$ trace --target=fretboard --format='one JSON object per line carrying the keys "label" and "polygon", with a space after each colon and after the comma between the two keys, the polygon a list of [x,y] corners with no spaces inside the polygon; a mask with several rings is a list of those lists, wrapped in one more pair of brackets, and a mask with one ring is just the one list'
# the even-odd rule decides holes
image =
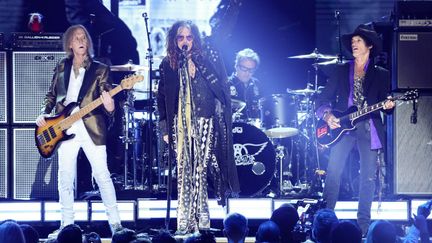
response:
{"label": "fretboard", "polygon": [[382,101],[382,102],[377,103],[371,106],[366,107],[360,110],[349,114],[349,118],[350,120],[354,120],[360,117],[370,113],[378,110],[385,106],[384,105],[386,101]]}

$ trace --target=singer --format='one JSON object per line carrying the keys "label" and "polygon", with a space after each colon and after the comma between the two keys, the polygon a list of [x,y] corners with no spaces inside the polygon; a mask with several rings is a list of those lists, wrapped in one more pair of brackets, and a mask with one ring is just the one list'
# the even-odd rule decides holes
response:
{"label": "singer", "polygon": [[202,40],[196,25],[188,21],[178,21],[171,26],[167,38],[167,55],[163,60],[160,66],[160,72],[161,78],[158,89],[157,99],[160,116],[160,125],[165,142],[174,148],[177,165],[177,182],[178,196],[177,219],[177,235],[183,235],[193,233],[210,228],[210,219],[208,203],[208,184],[212,185],[216,197],[224,204],[226,198],[230,193],[239,194],[239,185],[236,166],[234,162],[232,138],[231,103],[228,88],[227,77],[221,57],[218,51],[210,46],[210,41]]}
{"label": "singer", "polygon": [[[390,76],[388,71],[373,64],[374,58],[381,52],[381,40],[376,32],[370,26],[360,25],[351,33],[342,36],[341,40],[344,47],[352,53],[354,60],[343,65],[339,65],[316,101],[317,116],[323,118],[331,129],[340,128],[340,119],[334,116],[332,111],[337,110],[341,111],[345,110],[350,106],[355,106],[359,109],[385,100],[390,90]],[[356,146],[360,155],[360,174],[359,197],[357,220],[363,234],[366,235],[371,220],[371,204],[374,197],[378,150],[385,148],[385,127],[380,116],[380,112],[376,111],[359,120],[356,125],[356,129],[349,133],[342,135],[341,139],[331,147],[323,196],[327,203],[328,208],[334,209],[339,193],[341,175],[345,164],[351,150]],[[391,110],[395,105],[393,101],[387,100],[384,106],[384,110]]]}

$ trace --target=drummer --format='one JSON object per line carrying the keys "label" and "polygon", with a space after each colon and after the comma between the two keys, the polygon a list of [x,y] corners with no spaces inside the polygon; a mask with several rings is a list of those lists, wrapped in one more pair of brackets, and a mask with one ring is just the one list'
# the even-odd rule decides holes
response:
{"label": "drummer", "polygon": [[238,118],[243,121],[248,121],[258,119],[260,119],[259,100],[262,96],[259,88],[260,84],[259,80],[254,77],[253,76],[259,65],[260,60],[258,54],[250,48],[247,48],[240,51],[236,54],[235,65],[235,71],[229,78],[230,90],[231,98],[242,101],[246,103],[246,107],[242,110],[240,115]]}

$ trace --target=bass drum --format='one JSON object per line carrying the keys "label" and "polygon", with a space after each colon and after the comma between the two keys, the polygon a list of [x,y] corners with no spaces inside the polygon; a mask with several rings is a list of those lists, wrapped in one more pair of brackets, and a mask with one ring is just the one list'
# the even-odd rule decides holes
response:
{"label": "bass drum", "polygon": [[233,141],[235,162],[236,164],[241,191],[239,196],[248,197],[252,197],[260,194],[270,183],[275,173],[275,167],[276,157],[273,145],[267,136],[259,129],[252,125],[245,123],[233,122]]}

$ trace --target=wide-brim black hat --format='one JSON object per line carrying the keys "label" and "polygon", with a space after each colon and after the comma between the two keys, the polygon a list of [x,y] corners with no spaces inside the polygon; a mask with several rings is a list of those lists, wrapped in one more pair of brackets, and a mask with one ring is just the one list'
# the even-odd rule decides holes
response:
{"label": "wide-brim black hat", "polygon": [[382,50],[382,42],[376,31],[371,27],[367,25],[361,24],[355,29],[353,33],[342,35],[341,40],[343,46],[351,53],[352,53],[351,43],[353,35],[354,36],[358,36],[362,37],[365,41],[373,46],[371,49],[371,54],[369,54],[373,57],[376,57]]}

